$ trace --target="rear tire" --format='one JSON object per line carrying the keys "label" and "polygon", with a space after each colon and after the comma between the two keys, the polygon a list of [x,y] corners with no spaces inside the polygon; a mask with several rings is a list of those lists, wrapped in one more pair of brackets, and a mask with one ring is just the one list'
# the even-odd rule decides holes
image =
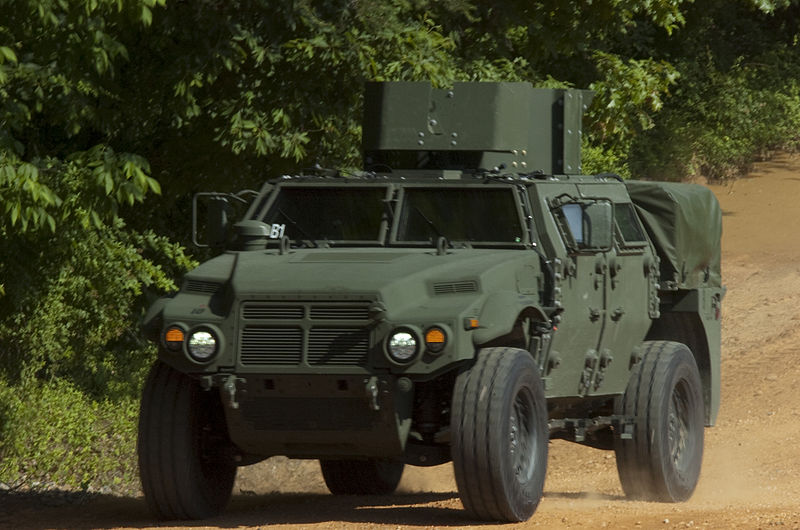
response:
{"label": "rear tire", "polygon": [[232,445],[229,439],[220,397],[215,391],[203,391],[196,381],[159,361],[152,368],[144,386],[140,411],[138,441],[137,445],[140,477],[148,508],[156,516],[163,519],[204,519],[220,513],[229,501],[236,473],[236,466],[232,457]]}
{"label": "rear tire", "polygon": [[700,376],[694,357],[689,349],[681,343],[662,341],[651,341],[643,344],[643,358],[634,369],[625,394],[617,402],[615,413],[635,417],[633,439],[615,438],[615,451],[620,481],[627,497],[665,502],[679,502],[687,500],[693,493],[699,478],[702,460],[704,437],[704,406]]}
{"label": "rear tire", "polygon": [[458,490],[465,509],[476,518],[497,521],[517,522],[529,519],[535,511],[541,499],[546,472],[549,436],[548,419],[542,383],[538,368],[528,352],[513,348],[487,348],[480,351],[475,364],[471,369],[460,374],[456,381],[451,413],[452,457]]}
{"label": "rear tire", "polygon": [[330,492],[335,495],[385,495],[393,493],[398,486],[404,470],[404,463],[380,460],[320,460],[320,465],[324,480]]}

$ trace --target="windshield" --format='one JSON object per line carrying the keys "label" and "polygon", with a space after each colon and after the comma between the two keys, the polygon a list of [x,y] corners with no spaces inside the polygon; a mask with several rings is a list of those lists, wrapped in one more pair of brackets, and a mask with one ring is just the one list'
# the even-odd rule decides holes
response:
{"label": "windshield", "polygon": [[290,240],[376,242],[380,240],[387,188],[382,186],[337,188],[308,186],[304,187],[282,186],[262,221],[271,225],[271,231],[279,237],[287,236]]}
{"label": "windshield", "polygon": [[395,241],[404,242],[429,243],[443,236],[449,241],[477,243],[519,243],[523,241],[523,230],[513,190],[509,187],[499,188],[419,188],[409,187],[405,189],[397,225]]}

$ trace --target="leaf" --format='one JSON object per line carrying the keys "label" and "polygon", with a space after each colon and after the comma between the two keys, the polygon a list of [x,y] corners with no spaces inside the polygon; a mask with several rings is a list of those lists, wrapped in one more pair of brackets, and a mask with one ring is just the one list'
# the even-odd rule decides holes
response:
{"label": "leaf", "polygon": [[155,179],[151,177],[147,177],[147,183],[150,189],[156,194],[160,195],[161,193],[161,187],[159,182]]}
{"label": "leaf", "polygon": [[91,210],[90,213],[91,221],[95,228],[100,229],[104,226],[99,216],[95,210]]}
{"label": "leaf", "polygon": [[106,195],[110,195],[113,189],[113,179],[111,175],[109,173],[105,172],[104,174],[103,172],[105,188],[105,193]]}
{"label": "leaf", "polygon": [[150,26],[152,23],[152,13],[149,7],[143,4],[141,12],[141,20],[144,26]]}
{"label": "leaf", "polygon": [[0,46],[0,64],[7,60],[9,62],[13,63],[17,63],[18,61],[17,57],[15,53],[10,47]]}
{"label": "leaf", "polygon": [[12,226],[15,226],[20,217],[21,205],[18,201],[12,206],[11,211],[11,220]]}

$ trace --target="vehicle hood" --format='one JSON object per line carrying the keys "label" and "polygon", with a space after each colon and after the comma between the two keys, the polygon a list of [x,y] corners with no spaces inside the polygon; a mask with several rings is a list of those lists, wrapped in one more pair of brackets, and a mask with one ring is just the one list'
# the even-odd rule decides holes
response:
{"label": "vehicle hood", "polygon": [[376,296],[392,305],[393,312],[407,306],[417,306],[425,300],[445,294],[461,294],[489,292],[504,289],[516,290],[519,269],[534,267],[538,272],[538,257],[534,252],[521,249],[456,249],[439,256],[434,249],[304,249],[282,254],[271,252],[248,252],[225,254],[207,262],[187,275],[187,281],[229,282],[228,287],[237,299],[254,299],[262,296],[288,299],[324,296],[343,299],[355,295]]}

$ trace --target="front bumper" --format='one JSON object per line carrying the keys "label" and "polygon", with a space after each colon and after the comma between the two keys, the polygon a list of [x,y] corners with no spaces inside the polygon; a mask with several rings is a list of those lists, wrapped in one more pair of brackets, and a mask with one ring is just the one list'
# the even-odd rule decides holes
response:
{"label": "front bumper", "polygon": [[298,375],[273,375],[265,376],[249,375],[245,377],[238,377],[234,405],[229,401],[226,413],[230,437],[243,453],[265,457],[281,455],[297,458],[358,457],[390,458],[402,456],[410,427],[413,401],[413,384],[407,378],[390,376]]}

